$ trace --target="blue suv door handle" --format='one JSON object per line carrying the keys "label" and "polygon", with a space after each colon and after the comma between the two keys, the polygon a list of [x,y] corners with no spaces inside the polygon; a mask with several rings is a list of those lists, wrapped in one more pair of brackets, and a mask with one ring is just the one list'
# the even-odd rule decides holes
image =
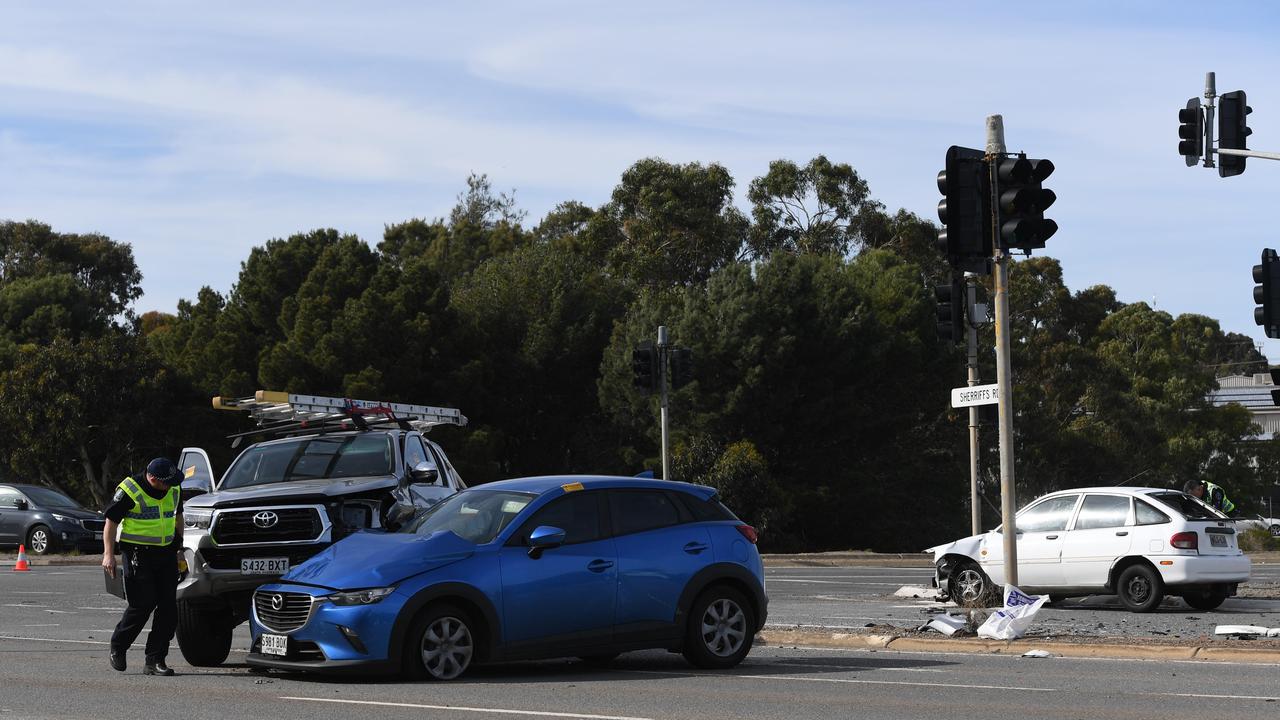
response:
{"label": "blue suv door handle", "polygon": [[693,554],[697,554],[708,548],[708,545],[696,541],[686,544],[683,548],[686,553]]}
{"label": "blue suv door handle", "polygon": [[602,572],[614,566],[614,562],[602,559],[595,559],[587,565],[588,569],[593,572]]}

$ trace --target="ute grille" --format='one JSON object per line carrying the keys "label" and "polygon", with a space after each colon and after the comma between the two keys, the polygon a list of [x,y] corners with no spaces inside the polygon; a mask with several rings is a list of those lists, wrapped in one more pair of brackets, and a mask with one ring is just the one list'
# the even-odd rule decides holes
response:
{"label": "ute grille", "polygon": [[[259,591],[254,593],[254,605],[259,623],[269,630],[285,633],[299,629],[307,623],[313,606],[312,596],[303,593],[289,592],[265,592]],[[279,598],[279,608],[275,598]]]}
{"label": "ute grille", "polygon": [[[256,509],[220,512],[211,534],[215,542],[221,545],[229,544],[304,541],[317,540],[322,532],[322,524],[319,513],[315,508],[254,508]],[[274,513],[277,518],[275,524],[265,528],[255,524],[254,517],[264,512]]]}

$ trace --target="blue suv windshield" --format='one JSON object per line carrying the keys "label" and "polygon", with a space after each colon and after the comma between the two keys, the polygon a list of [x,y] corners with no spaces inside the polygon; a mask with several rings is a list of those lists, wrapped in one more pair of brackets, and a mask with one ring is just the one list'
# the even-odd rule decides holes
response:
{"label": "blue suv windshield", "polygon": [[296,441],[257,446],[247,450],[237,460],[219,487],[220,490],[299,480],[382,476],[392,474],[394,455],[390,436],[381,433],[338,436],[320,436],[301,438]]}
{"label": "blue suv windshield", "polygon": [[453,496],[441,502],[402,527],[397,532],[425,535],[441,531],[450,531],[473,544],[484,544],[493,540],[536,496],[530,493],[476,490],[472,489]]}

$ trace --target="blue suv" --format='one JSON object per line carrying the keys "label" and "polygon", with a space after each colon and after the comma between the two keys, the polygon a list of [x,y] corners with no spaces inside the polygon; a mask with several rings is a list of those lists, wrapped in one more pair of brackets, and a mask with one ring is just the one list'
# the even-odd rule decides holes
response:
{"label": "blue suv", "polygon": [[393,533],[361,532],[342,540],[253,594],[251,665],[310,671],[359,670],[444,680],[457,678],[476,662],[572,656],[605,663],[625,651],[656,648],[682,652],[691,663],[702,668],[732,668],[746,656],[768,613],[762,562],[755,545],[756,532],[718,502],[713,488],[681,483],[631,478],[568,476],[508,480],[466,490],[425,511]]}

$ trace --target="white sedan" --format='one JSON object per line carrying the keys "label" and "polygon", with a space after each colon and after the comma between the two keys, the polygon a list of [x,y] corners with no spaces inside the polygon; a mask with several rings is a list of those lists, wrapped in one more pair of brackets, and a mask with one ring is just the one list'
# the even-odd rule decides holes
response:
{"label": "white sedan", "polygon": [[[1250,579],[1251,563],[1238,547],[1233,521],[1187,494],[1175,490],[1152,488],[1100,487],[1060,491],[1038,498],[1016,515],[1018,587],[1032,594],[1050,594],[1051,600],[1090,595],[1118,595],[1125,606],[1135,612],[1149,612],[1158,607],[1166,594],[1178,595],[1197,610],[1211,610],[1236,593],[1238,584]],[[925,550],[934,553],[937,586],[958,604],[974,606],[992,605],[1005,581],[1002,529],[997,529]]]}
{"label": "white sedan", "polygon": [[1257,515],[1253,518],[1245,518],[1237,520],[1237,527],[1242,530],[1253,529],[1259,529],[1267,531],[1273,536],[1280,537],[1280,518],[1269,518],[1261,515]]}

